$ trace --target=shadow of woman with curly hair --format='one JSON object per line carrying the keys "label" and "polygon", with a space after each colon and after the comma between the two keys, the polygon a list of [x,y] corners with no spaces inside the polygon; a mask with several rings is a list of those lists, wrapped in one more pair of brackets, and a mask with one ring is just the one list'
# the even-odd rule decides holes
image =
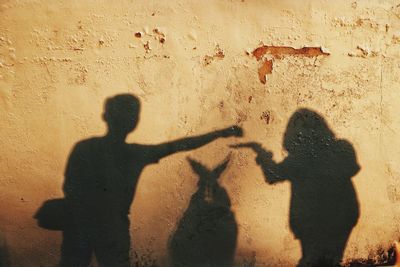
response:
{"label": "shadow of woman with curly hair", "polygon": [[256,162],[262,169],[267,183],[272,184],[287,181],[291,182],[291,195],[289,223],[292,231],[296,238],[300,241],[302,249],[302,257],[297,266],[339,266],[341,261],[348,238],[359,217],[359,206],[356,193],[351,179],[360,169],[356,158],[356,154],[352,146],[347,140],[337,139],[322,116],[316,112],[308,109],[300,109],[290,117],[284,137],[283,146],[288,153],[287,157],[280,163],[276,163],[272,158],[272,153],[266,150],[257,142],[234,145],[235,148],[246,147],[253,149],[257,155]]}

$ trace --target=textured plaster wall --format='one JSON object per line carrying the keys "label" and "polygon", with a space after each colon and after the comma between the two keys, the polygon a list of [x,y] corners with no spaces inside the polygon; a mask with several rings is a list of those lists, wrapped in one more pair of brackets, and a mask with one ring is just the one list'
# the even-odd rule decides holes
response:
{"label": "textured plaster wall", "polygon": [[[322,114],[338,137],[347,139],[354,146],[361,170],[353,179],[360,205],[360,218],[350,237],[345,253],[345,260],[373,257],[381,248],[386,249],[394,239],[399,238],[400,204],[400,118],[398,114],[400,61],[400,6],[398,1],[316,1],[257,1],[253,0],[207,1],[85,1],[0,0],[0,247],[13,266],[54,266],[58,261],[62,233],[39,228],[32,217],[44,200],[62,196],[63,173],[70,150],[78,140],[105,133],[105,125],[101,118],[104,99],[121,92],[135,93],[141,100],[143,108],[138,128],[127,140],[152,144],[213,130],[237,123],[245,129],[244,141],[256,140],[274,152],[274,159],[281,160],[285,154],[281,144],[288,118],[300,107],[312,108]],[[229,193],[239,227],[236,262],[270,266],[294,265],[301,256],[300,245],[288,227],[290,183],[267,186],[250,150],[232,151],[232,159],[220,181]],[[153,259],[164,266],[168,263],[167,242],[196,188],[197,178],[186,160],[188,155],[212,166],[224,159],[231,150],[227,145],[238,141],[233,139],[223,139],[194,151],[171,156],[144,170],[131,211],[133,249],[144,259]],[[251,52],[262,45],[298,48],[317,47],[329,55],[268,57],[273,61],[273,69],[267,64],[262,71],[268,78],[258,77],[262,64]]]}

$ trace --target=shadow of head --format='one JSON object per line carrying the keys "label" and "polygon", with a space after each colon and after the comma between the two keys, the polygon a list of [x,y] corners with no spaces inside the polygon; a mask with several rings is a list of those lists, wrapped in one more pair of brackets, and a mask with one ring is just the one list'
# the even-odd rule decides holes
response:
{"label": "shadow of head", "polygon": [[230,153],[219,165],[212,169],[208,169],[207,167],[198,161],[195,160],[188,157],[188,160],[193,170],[199,177],[198,186],[200,191],[204,191],[205,195],[204,196],[206,202],[212,202],[214,199],[213,193],[216,189],[221,188],[218,181],[224,171],[227,167],[230,160]]}
{"label": "shadow of head", "polygon": [[103,117],[108,126],[109,133],[118,136],[125,136],[129,133],[135,129],[139,121],[140,105],[140,100],[136,96],[129,94],[120,94],[109,98],[105,101],[105,105]]}
{"label": "shadow of head", "polygon": [[296,111],[291,117],[287,125],[286,131],[285,131],[283,144],[286,151],[291,152],[295,152],[296,150],[313,149],[317,146],[324,144],[328,144],[333,141],[335,141],[335,135],[328,125],[324,118],[318,113],[312,110],[303,108]]}

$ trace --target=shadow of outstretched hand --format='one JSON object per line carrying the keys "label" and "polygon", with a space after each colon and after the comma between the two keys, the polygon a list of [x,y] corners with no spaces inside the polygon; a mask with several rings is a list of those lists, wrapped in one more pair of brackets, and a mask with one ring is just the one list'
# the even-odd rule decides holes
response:
{"label": "shadow of outstretched hand", "polygon": [[221,136],[226,137],[242,137],[244,133],[242,128],[238,126],[234,125],[235,126],[231,126],[222,130],[221,131]]}
{"label": "shadow of outstretched hand", "polygon": [[245,143],[241,143],[232,145],[229,146],[232,148],[237,148],[235,149],[242,148],[249,148],[253,150],[257,155],[256,160],[257,164],[261,165],[262,164],[266,162],[267,160],[271,160],[273,155],[272,152],[269,151],[263,148],[261,144],[256,142],[249,142]]}

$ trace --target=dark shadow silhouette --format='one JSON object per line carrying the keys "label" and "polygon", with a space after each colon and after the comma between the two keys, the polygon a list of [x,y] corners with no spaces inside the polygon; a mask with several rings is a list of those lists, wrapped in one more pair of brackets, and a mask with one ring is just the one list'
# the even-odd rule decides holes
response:
{"label": "dark shadow silhouette", "polygon": [[[125,142],[127,135],[135,129],[139,121],[140,105],[139,99],[129,94],[121,94],[106,100],[103,117],[108,127],[107,135],[100,137],[94,137],[77,143],[70,154],[65,173],[65,180],[63,188],[65,196],[65,204],[56,200],[52,200],[41,207],[43,215],[56,206],[65,206],[66,222],[62,225],[63,231],[62,254],[60,266],[79,267],[89,265],[94,254],[100,266],[130,266],[130,236],[129,229],[130,222],[128,218],[130,207],[134,199],[136,187],[142,170],[149,164],[157,163],[162,158],[181,151],[186,151],[198,148],[220,137],[241,136],[242,130],[236,126],[202,135],[156,145],[130,144]],[[56,224],[55,228],[59,227],[59,221],[50,218],[42,219],[41,224],[46,225]],[[63,212],[49,212],[58,214],[63,214]]]}
{"label": "dark shadow silhouette", "polygon": [[58,198],[56,199],[52,199],[45,201],[35,214],[34,217],[37,221],[37,222],[40,227],[48,230],[61,231],[65,228],[66,220],[67,222],[66,206],[66,202],[64,198]]}
{"label": "dark shadow silhouette", "polygon": [[11,266],[10,257],[7,243],[5,238],[1,232],[0,233],[0,267],[7,267]]}
{"label": "dark shadow silhouette", "polygon": [[172,266],[177,267],[198,267],[202,266],[215,267],[227,267],[232,266],[236,247],[237,233],[237,226],[234,214],[230,209],[231,205],[229,197],[226,191],[218,182],[219,178],[228,165],[229,160],[229,156],[219,165],[211,170],[206,167],[199,162],[191,159],[188,159],[194,172],[199,176],[198,186],[198,190],[192,195],[190,203],[182,218],[178,224],[177,228],[169,243],[169,249]]}
{"label": "dark shadow silhouette", "polygon": [[351,179],[360,169],[356,159],[356,154],[351,144],[345,140],[337,139],[334,134],[329,128],[325,120],[316,112],[306,109],[300,109],[292,115],[285,132],[283,145],[288,153],[287,157],[280,163],[275,163],[272,158],[272,153],[264,149],[257,143],[249,143],[236,145],[232,147],[251,147],[257,154],[256,162],[261,166],[267,183],[272,184],[287,180],[291,182],[290,227],[296,238],[301,242],[302,257],[297,266],[339,266],[349,236],[359,217],[359,206],[355,190]]}

